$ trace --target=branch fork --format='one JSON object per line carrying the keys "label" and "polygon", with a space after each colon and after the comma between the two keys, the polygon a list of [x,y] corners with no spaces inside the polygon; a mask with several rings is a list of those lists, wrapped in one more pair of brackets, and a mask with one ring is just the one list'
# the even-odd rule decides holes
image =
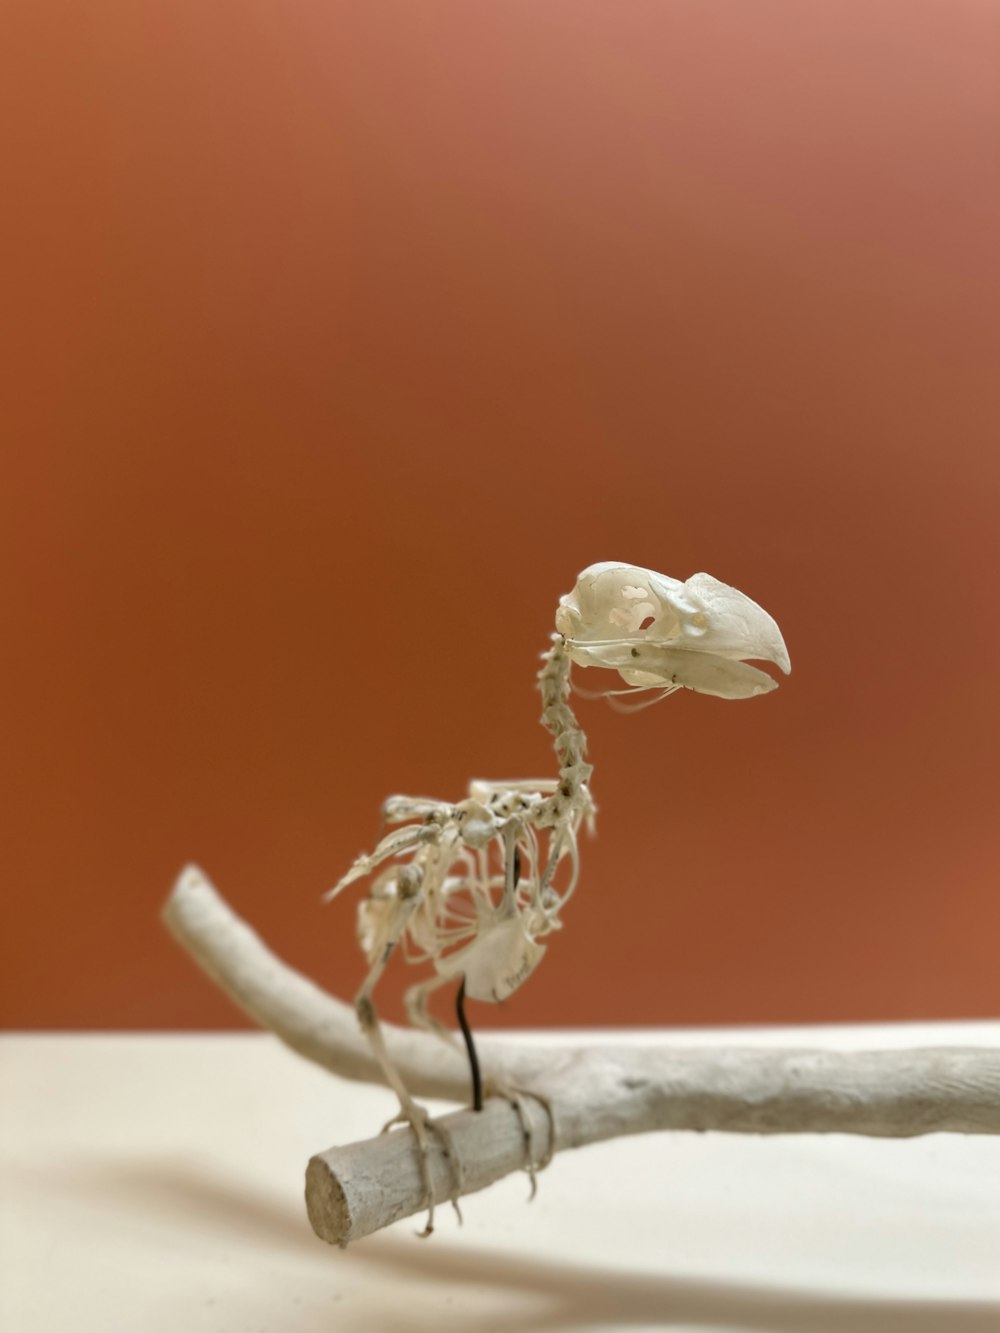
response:
{"label": "branch fork", "polygon": [[[521,1115],[505,1097],[489,1097],[480,1113],[467,1108],[441,1118],[442,1135],[431,1135],[428,1164],[438,1198],[474,1193],[506,1175],[565,1150],[621,1136],[669,1129],[763,1134],[846,1133],[895,1138],[938,1132],[1000,1134],[1000,1048],[969,1047],[853,1052],[802,1049],[633,1047],[612,1042],[533,1046],[513,1041],[483,1038],[479,1050],[487,1085],[523,1089]],[[163,920],[177,941],[239,1007],[301,1055],[341,1077],[383,1083],[382,1072],[358,1026],[354,1007],[328,994],[276,957],[230,908],[199,869],[189,866],[180,876],[163,910]],[[413,1131],[408,1128],[314,1155],[306,1172],[306,1206],[311,1223],[320,1238],[342,1246],[422,1210],[427,1200]],[[469,1069],[459,1049],[430,1034],[384,1025],[386,1044],[393,1062],[415,1096],[467,1102]]]}

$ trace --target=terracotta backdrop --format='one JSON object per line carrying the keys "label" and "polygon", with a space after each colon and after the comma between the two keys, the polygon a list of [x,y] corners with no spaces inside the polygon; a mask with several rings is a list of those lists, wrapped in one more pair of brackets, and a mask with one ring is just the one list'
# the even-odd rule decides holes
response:
{"label": "terracotta backdrop", "polygon": [[[194,858],[281,954],[344,995],[360,980],[351,900],[322,909],[318,896],[375,835],[380,800],[395,790],[459,797],[469,776],[535,775],[552,767],[532,681],[558,596],[592,560],[626,559],[683,577],[704,568],[758,598],[781,621],[795,669],[778,693],[744,704],[683,695],[632,718],[584,701],[601,816],[579,892],[539,974],[500,1012],[474,1006],[479,1024],[722,1023],[996,1015],[1000,1009],[997,568],[1000,8],[974,0],[759,0],[755,4],[630,0],[14,0],[3,12],[3,375],[3,754],[3,1020],[22,1027],[227,1026],[241,1021],[164,936],[156,913],[180,864]],[[395,1013],[402,964],[384,992]]]}

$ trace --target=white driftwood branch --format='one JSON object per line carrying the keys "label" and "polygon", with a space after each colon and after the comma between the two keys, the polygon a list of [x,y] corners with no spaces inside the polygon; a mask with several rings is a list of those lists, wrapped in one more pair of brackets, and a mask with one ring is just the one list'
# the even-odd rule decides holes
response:
{"label": "white driftwood branch", "polygon": [[[602,1044],[526,1045],[483,1039],[481,1057],[487,1077],[538,1094],[526,1099],[535,1157],[619,1136],[667,1129],[751,1133],[843,1133],[903,1138],[933,1132],[1000,1133],[1000,1050],[989,1048],[933,1048],[868,1052],[734,1047],[677,1048]],[[177,939],[238,1005],[298,1052],[343,1077],[382,1082],[350,1006],[330,996],[275,957],[252,930],[231,911],[200,871],[191,867],[181,875],[164,910],[164,920]],[[425,1207],[412,1132],[403,1130],[315,1156],[307,1173],[307,1207],[317,1235],[342,1245]],[[511,1106],[497,1098],[480,1113],[464,1110],[444,1119],[464,1171],[461,1193],[470,1193],[526,1165],[524,1136]],[[431,1035],[385,1026],[391,1056],[414,1095],[465,1102],[469,1091],[465,1056]],[[430,1168],[442,1199],[452,1192],[451,1165],[435,1144]]]}

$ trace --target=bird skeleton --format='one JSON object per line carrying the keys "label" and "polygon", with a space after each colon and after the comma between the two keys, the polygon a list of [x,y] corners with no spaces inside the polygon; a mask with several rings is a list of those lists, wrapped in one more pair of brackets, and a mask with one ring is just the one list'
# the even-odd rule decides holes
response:
{"label": "bird skeleton", "polygon": [[[635,709],[681,687],[723,698],[746,698],[776,688],[775,680],[746,662],[759,659],[789,670],[784,643],[774,621],[748,598],[702,573],[682,582],[632,566],[605,563],[587,568],[558,608],[555,635],[542,667],[543,720],[554,737],[561,772],[555,782],[475,783],[459,805],[394,797],[386,806],[393,832],[341,882],[375,876],[359,915],[371,967],[354,1009],[325,992],[274,955],[194,865],[182,871],[164,908],[163,919],[176,940],[236,1004],[300,1055],[343,1078],[389,1082],[414,1133],[390,1134],[316,1153],[306,1171],[306,1207],[315,1233],[342,1247],[448,1197],[474,1192],[533,1161],[532,1136],[545,1156],[628,1135],[668,1130],[749,1134],[846,1134],[898,1139],[929,1134],[1000,1135],[1000,1050],[986,1044],[873,1050],[734,1045],[644,1044],[571,1038],[542,1044],[491,1038],[487,1062],[498,1096],[432,1123],[410,1095],[461,1101],[469,1077],[459,1049],[425,1009],[429,991],[450,980],[489,1000],[513,992],[537,965],[576,879],[577,834],[592,813],[583,734],[569,706],[571,666],[617,670],[625,688],[605,691],[614,706]],[[421,1031],[380,1025],[370,997],[395,942],[432,966],[432,975],[409,1001]]]}
{"label": "bird skeleton", "polygon": [[[769,661],[787,673],[791,665],[778,625],[761,607],[735,589],[701,572],[683,582],[636,566],[607,561],[587,568],[558,606],[551,643],[538,676],[544,727],[551,733],[559,769],[557,779],[500,782],[473,780],[467,796],[455,804],[422,797],[392,796],[383,805],[383,824],[392,826],[372,851],[361,855],[326,897],[328,901],[359,879],[370,878],[370,889],[358,910],[358,938],[370,968],[354,1001],[359,1020],[386,1079],[400,1100],[398,1119],[409,1123],[416,1137],[429,1215],[424,1235],[432,1232],[435,1192],[429,1165],[429,1133],[435,1133],[454,1166],[453,1204],[462,1190],[460,1161],[450,1150],[447,1131],[415,1102],[390,1056],[372,995],[397,944],[410,963],[430,965],[431,976],[409,988],[404,999],[410,1021],[451,1041],[454,1035],[431,1014],[427,1003],[435,990],[457,981],[457,1013],[471,1064],[474,1110],[483,1108],[483,1092],[475,1048],[464,1012],[464,998],[500,1003],[518,989],[537,968],[579,879],[579,830],[594,819],[585,735],[570,705],[572,665],[616,670],[625,687],[603,691],[619,709],[641,708],[682,688],[726,699],[748,698],[774,690],[778,682],[747,659]],[[495,1085],[491,1090],[510,1099],[522,1120],[532,1178],[531,1129],[516,1088]]]}

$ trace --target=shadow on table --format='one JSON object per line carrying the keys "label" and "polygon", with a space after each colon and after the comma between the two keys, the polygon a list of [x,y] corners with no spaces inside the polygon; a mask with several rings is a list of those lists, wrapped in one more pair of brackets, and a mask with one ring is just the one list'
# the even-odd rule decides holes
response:
{"label": "shadow on table", "polygon": [[[589,1326],[631,1327],[718,1326],[743,1333],[996,1333],[1000,1326],[1000,1303],[880,1298],[749,1283],[578,1266],[540,1257],[383,1235],[355,1245],[345,1255],[314,1238],[303,1213],[278,1199],[186,1165],[166,1161],[123,1166],[120,1162],[90,1173],[91,1183],[111,1206],[134,1205],[211,1231],[251,1238],[258,1244],[312,1256],[321,1263],[363,1266],[440,1285],[443,1289],[489,1286],[541,1299],[540,1308],[531,1316],[530,1328],[540,1330],[585,1329]],[[493,1312],[489,1326],[497,1333],[526,1328],[524,1314],[506,1319]],[[386,1333],[394,1333],[391,1316],[382,1323]],[[402,1314],[399,1328],[411,1328]]]}
{"label": "shadow on table", "polygon": [[[1000,1328],[1000,1303],[967,1301],[887,1299],[712,1279],[699,1279],[578,1266],[531,1257],[431,1244],[421,1245],[386,1237],[366,1248],[363,1244],[350,1252],[363,1262],[443,1283],[492,1285],[553,1300],[551,1309],[532,1316],[530,1327],[537,1330],[584,1329],[588,1327],[718,1327],[751,1333],[996,1333]],[[498,1333],[525,1328],[523,1316],[506,1322],[493,1317],[490,1327]]]}

